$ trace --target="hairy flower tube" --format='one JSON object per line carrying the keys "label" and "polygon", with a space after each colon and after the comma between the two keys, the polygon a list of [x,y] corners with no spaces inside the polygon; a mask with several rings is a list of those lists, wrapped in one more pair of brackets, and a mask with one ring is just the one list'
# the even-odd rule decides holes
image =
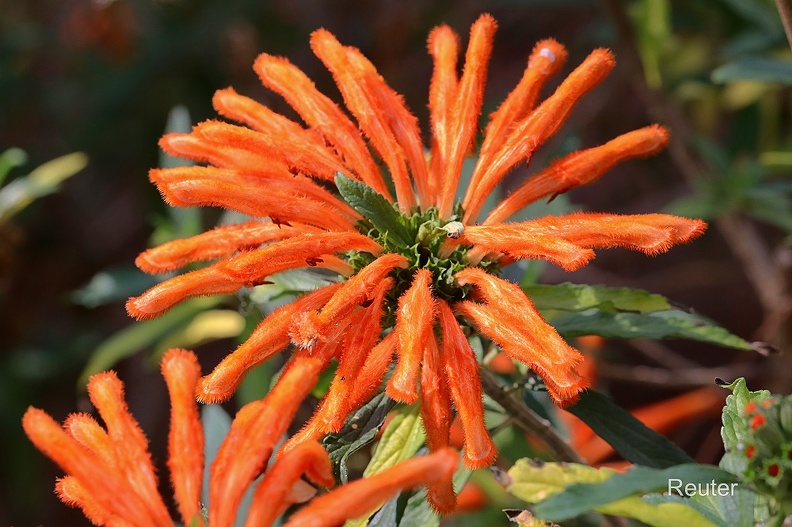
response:
{"label": "hairy flower tube", "polygon": [[[204,466],[204,436],[194,395],[200,376],[200,368],[196,356],[190,351],[172,349],[163,358],[162,369],[171,400],[168,465],[179,516],[186,527],[204,526],[206,519],[212,527],[232,527],[244,493],[258,475],[265,472],[255,490],[245,523],[249,527],[268,527],[293,503],[305,501],[312,496],[311,488],[299,479],[304,475],[317,486],[330,487],[335,483],[330,460],[324,448],[315,441],[304,442],[266,467],[272,451],[294,416],[298,404],[283,386],[272,391],[265,399],[248,404],[238,413],[211,469],[208,519],[200,504]],[[103,526],[144,527],[162,527],[175,525],[161,496],[146,439],[125,404],[122,383],[112,371],[92,376],[88,385],[89,396],[105,424],[104,429],[89,414],[72,414],[61,426],[41,410],[30,408],[23,417],[23,426],[30,440],[68,473],[56,484],[56,492],[64,503],[79,507],[93,524]],[[434,485],[451,478],[458,463],[458,456],[453,449],[443,448],[427,456],[414,458],[391,467],[376,476],[355,481],[319,497],[290,517],[286,525],[291,527],[320,526],[332,527],[366,513],[402,490],[421,485]],[[299,370],[291,368],[288,381],[299,382]]]}
{"label": "hairy flower tube", "polygon": [[406,404],[420,400],[429,446],[434,452],[446,446],[453,411],[461,417],[465,440],[464,461],[471,469],[490,465],[497,453],[485,426],[477,359],[467,339],[476,331],[542,377],[553,400],[561,406],[573,403],[588,383],[575,369],[583,357],[546,322],[520,287],[499,277],[500,268],[519,259],[546,259],[570,271],[589,263],[598,248],[623,247],[654,255],[699,236],[705,229],[704,222],[662,214],[626,215],[581,213],[508,223],[509,217],[531,203],[592,182],[618,162],[659,152],[667,142],[667,131],[656,125],[631,131],[604,144],[570,154],[530,177],[483,218],[483,203],[510,170],[524,162],[557,131],[580,98],[601,82],[615,64],[610,52],[601,48],[591,53],[546,100],[538,102],[541,89],[562,67],[568,53],[553,39],[536,44],[520,82],[489,119],[468,188],[458,188],[463,161],[474,145],[496,21],[484,14],[472,26],[461,76],[456,69],[460,38],[446,25],[433,29],[427,43],[435,65],[429,89],[431,143],[425,152],[416,118],[365,57],[323,29],[311,34],[311,48],[334,77],[348,113],[317,89],[309,78],[287,59],[262,53],[253,66],[265,86],[284,98],[302,119],[297,123],[228,88],[217,92],[213,102],[219,114],[242,125],[218,121],[200,122],[190,133],[167,134],[159,143],[167,153],[204,163],[200,166],[151,170],[150,177],[171,206],[221,206],[255,218],[142,252],[136,263],[146,272],[161,273],[211,259],[214,263],[166,280],[127,302],[128,312],[139,320],[159,315],[187,298],[229,292],[263,283],[273,274],[290,269],[321,267],[337,276],[337,283],[305,294],[266,317],[246,341],[198,383],[197,398],[214,403],[231,397],[247,371],[291,345],[296,352],[289,368],[306,367],[313,379],[332,360],[338,360],[338,370],[326,397],[307,426],[285,446],[287,450],[341,428],[348,414],[376,393],[385,379],[387,395]]}

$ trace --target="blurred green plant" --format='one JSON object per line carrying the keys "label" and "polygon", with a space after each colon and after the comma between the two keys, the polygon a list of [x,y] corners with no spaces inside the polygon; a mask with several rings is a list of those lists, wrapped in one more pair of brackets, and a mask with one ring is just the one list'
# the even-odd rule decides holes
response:
{"label": "blurred green plant", "polygon": [[[83,152],[76,152],[49,161],[32,170],[29,174],[15,178],[0,189],[0,226],[37,199],[55,192],[59,189],[61,183],[83,169],[88,163],[88,157]],[[24,164],[27,160],[27,155],[21,150],[17,148],[5,150],[0,156],[0,185],[2,185],[11,170]]]}

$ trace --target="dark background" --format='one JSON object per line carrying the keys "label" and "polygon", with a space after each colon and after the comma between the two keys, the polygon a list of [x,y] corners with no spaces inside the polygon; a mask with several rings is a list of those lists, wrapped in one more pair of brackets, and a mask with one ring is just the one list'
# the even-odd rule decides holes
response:
{"label": "dark background", "polygon": [[[701,194],[698,182],[727,176],[691,144],[706,139],[726,160],[727,171],[760,164],[770,180],[788,181],[788,168],[761,164],[762,152],[789,150],[790,91],[780,84],[760,84],[753,99],[747,88],[712,83],[710,72],[740,54],[727,46],[758,23],[734,2],[679,1],[666,3],[668,26],[654,42],[645,2],[547,1],[262,1],[119,0],[104,2],[73,0],[0,0],[0,149],[19,147],[27,152],[30,161],[10,174],[9,181],[60,155],[81,150],[89,156],[89,167],[64,183],[60,192],[39,200],[0,227],[0,421],[2,427],[0,513],[1,525],[87,525],[81,514],[59,503],[51,491],[59,469],[33,449],[20,430],[20,417],[28,405],[40,406],[60,421],[71,411],[90,409],[76,379],[97,344],[132,323],[119,301],[92,309],[75,304],[72,293],[102,269],[127,267],[146,246],[154,224],[168,213],[146,175],[160,161],[157,145],[171,107],[185,105],[194,123],[215,116],[210,102],[214,90],[230,86],[294,118],[284,101],[261,88],[250,66],[259,52],[284,55],[306,71],[321,90],[340,101],[330,76],[310,51],[307,38],[314,29],[325,26],[344,43],[360,47],[426,127],[430,62],[425,43],[432,26],[447,22],[467,41],[467,30],[480,12],[491,12],[499,23],[485,97],[485,114],[493,110],[519,80],[534,42],[552,35],[570,49],[567,73],[594,47],[612,47],[618,65],[608,79],[581,103],[559,134],[532,161],[539,168],[559,153],[604,142],[616,135],[657,121],[681,139],[677,152],[619,166],[599,182],[570,194],[576,208],[624,213],[662,211],[680,197]],[[655,259],[624,251],[603,251],[592,265],[572,275],[549,267],[542,280],[634,286],[661,293],[712,318],[740,336],[786,346],[789,336],[789,249],[784,228],[754,219],[738,188],[735,205],[726,182],[722,205],[711,211],[712,226],[703,238]],[[650,378],[637,383],[631,369],[646,364],[658,371],[673,367],[678,353],[690,360],[701,384],[710,382],[716,371],[726,378],[749,374],[751,386],[790,392],[789,360],[761,357],[693,343],[669,341],[669,362],[658,365],[628,343],[609,343],[601,380],[626,407],[662,399],[689,387]],[[163,382],[148,362],[138,355],[116,365],[127,386],[130,406],[152,441],[154,456],[162,460],[168,410]],[[718,461],[717,417],[704,417],[671,436],[705,463]],[[760,2],[777,28],[755,52],[783,56],[789,51],[771,2]],[[200,353],[207,371],[233,343],[222,342]],[[640,65],[654,56],[660,82],[648,88]],[[740,240],[756,243],[761,251],[739,251]],[[704,166],[686,164],[685,153]]]}

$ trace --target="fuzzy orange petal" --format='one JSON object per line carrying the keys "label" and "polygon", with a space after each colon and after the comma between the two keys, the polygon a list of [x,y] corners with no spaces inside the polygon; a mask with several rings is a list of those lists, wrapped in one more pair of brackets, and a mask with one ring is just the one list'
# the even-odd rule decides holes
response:
{"label": "fuzzy orange petal", "polygon": [[151,274],[168,272],[195,262],[213,260],[232,256],[235,252],[256,248],[265,243],[271,243],[302,234],[320,232],[319,228],[295,222],[285,225],[261,221],[252,221],[240,224],[221,226],[189,238],[170,241],[141,253],[134,262],[142,270]]}
{"label": "fuzzy orange petal", "polygon": [[230,146],[229,143],[213,141],[192,133],[170,133],[163,136],[159,142],[159,146],[167,153],[173,156],[189,159],[203,163],[209,163],[217,167],[237,169],[266,174],[272,172],[288,170],[288,165],[282,161],[266,156],[259,152]]}
{"label": "fuzzy orange petal", "polygon": [[[356,378],[353,388],[344,404],[350,409],[357,408],[370,399],[379,389],[389,366],[396,348],[397,341],[395,332],[391,332],[372,349]],[[318,440],[329,432],[326,422],[332,418],[323,401],[318,410],[300,431],[292,436],[283,446],[281,452],[288,452],[297,445],[309,440]]]}
{"label": "fuzzy orange petal", "polygon": [[652,155],[663,149],[668,141],[668,132],[658,125],[654,125],[626,133],[600,146],[573,153],[553,163],[544,170],[533,176],[498,205],[489,215],[483,224],[498,224],[527,205],[546,196],[554,197],[580,185],[588,184],[596,180],[618,163],[628,159]]}
{"label": "fuzzy orange petal", "polygon": [[440,218],[446,218],[450,215],[454,200],[464,158],[474,138],[477,130],[489,60],[492,49],[493,37],[498,25],[492,16],[483,14],[471,27],[469,44],[466,53],[464,69],[458,87],[449,128],[449,139],[451,146],[445,165],[445,171],[442,176],[441,189],[438,204]]}
{"label": "fuzzy orange petal", "polygon": [[[264,248],[247,252],[198,270],[183,274],[160,283],[138,297],[130,298],[126,305],[128,312],[138,319],[156,316],[188,298],[203,295],[234,292],[242,287],[260,284],[270,275],[289,269],[313,265],[324,266],[322,255],[346,250],[359,250],[376,253],[381,250],[378,244],[365,236],[352,232],[307,234],[268,245]],[[331,265],[335,265],[335,260],[327,260]]]}
{"label": "fuzzy orange petal", "polygon": [[80,484],[85,491],[78,494],[87,498],[79,506],[109,514],[126,519],[131,525],[143,527],[147,525],[158,525],[147,509],[141,499],[115,471],[109,473],[99,460],[96,455],[83,447],[63,430],[51,417],[41,410],[30,407],[23,416],[22,423],[25,433],[34,445]]}
{"label": "fuzzy orange petal", "polygon": [[434,205],[452,146],[450,128],[454,103],[456,99],[458,82],[456,68],[459,44],[459,39],[457,35],[450,27],[444,25],[434,28],[430,33],[428,39],[428,50],[434,61],[434,68],[429,90],[429,108],[433,142],[429,178],[430,194]]}
{"label": "fuzzy orange petal", "polygon": [[382,105],[374,86],[385,81],[376,82],[377,72],[367,69],[361,71],[359,59],[353,62],[346,48],[340,44],[332,34],[325,30],[317,30],[311,36],[311,47],[315,54],[325,65],[332,75],[341,92],[347,107],[358,121],[360,127],[387,166],[395,186],[397,201],[402,211],[408,211],[416,205],[415,199],[405,161],[406,153],[384,117],[392,109]]}
{"label": "fuzzy orange petal", "polygon": [[255,60],[254,68],[264,85],[268,87],[283,97],[312,128],[320,133],[326,142],[333,146],[344,163],[352,169],[352,173],[346,174],[350,176],[357,175],[363,182],[391,200],[390,194],[380,172],[356,126],[333,101],[318,91],[313,83],[305,74],[286,59],[263,54]]}
{"label": "fuzzy orange petal", "polygon": [[483,468],[491,465],[498,453],[485,425],[483,403],[483,395],[476,356],[447,303],[440,299],[438,311],[443,340],[442,350],[445,372],[456,409],[461,422],[465,441],[464,462],[467,467],[473,469]]}
{"label": "fuzzy orange petal", "polygon": [[415,272],[412,284],[408,290],[399,298],[397,319],[394,331],[398,337],[398,364],[387,386],[386,391],[391,398],[400,402],[411,404],[416,401],[418,396],[417,387],[420,365],[425,348],[431,336],[436,312],[435,301],[431,290],[432,274],[428,269],[422,268]]}
{"label": "fuzzy orange petal", "polygon": [[[427,343],[424,347],[423,362],[421,369],[421,416],[426,437],[426,443],[431,453],[449,446],[449,434],[451,422],[451,407],[447,384],[444,378],[439,350],[434,335],[430,333]],[[440,513],[450,513],[456,507],[456,499],[451,479],[430,483],[427,488],[427,498],[432,507]]]}
{"label": "fuzzy orange petal", "polygon": [[168,389],[171,402],[171,418],[168,445],[169,456],[168,462],[174,494],[180,515],[185,525],[189,524],[196,517],[200,519],[201,507],[200,503],[203,478],[204,456],[204,433],[194,395],[196,386],[201,373],[200,366],[194,353],[179,349],[171,349],[164,356],[161,363],[161,369]]}
{"label": "fuzzy orange petal", "polygon": [[218,364],[212,372],[201,379],[196,390],[197,398],[201,401],[212,405],[226,400],[232,396],[248,371],[257,366],[288,346],[290,341],[289,329],[297,315],[303,312],[320,308],[340,288],[342,284],[333,284],[309,293],[290,303],[276,309],[255,328],[248,339]]}
{"label": "fuzzy orange petal", "polygon": [[106,425],[109,437],[115,448],[118,461],[122,472],[131,486],[145,504],[148,513],[154,520],[156,525],[169,525],[171,521],[169,514],[158,491],[158,482],[148,449],[148,442],[138,424],[130,413],[124,398],[123,384],[113,371],[94,375],[90,379],[87,387],[89,398],[98,411]]}
{"label": "fuzzy orange petal", "polygon": [[293,135],[275,135],[258,132],[247,128],[216,121],[206,121],[195,126],[192,133],[214,143],[271,157],[286,164],[290,170],[326,180],[332,181],[336,172],[345,172],[345,167],[319,139],[309,134]]}
{"label": "fuzzy orange petal", "polygon": [[346,281],[327,303],[320,312],[305,312],[297,318],[291,332],[292,342],[303,349],[309,349],[317,342],[323,341],[336,322],[351,312],[360,305],[371,300],[373,292],[377,286],[394,268],[407,266],[407,259],[403,256],[393,253],[389,253],[381,256]]}
{"label": "fuzzy orange petal", "polygon": [[530,158],[535,150],[557,131],[579,99],[603,80],[613,67],[615,63],[611,53],[603,48],[592,52],[581,65],[577,68],[565,79],[552,96],[547,99],[528,116],[520,122],[516,123],[507,138],[499,144],[499,149],[491,156],[484,156],[479,158],[463,202],[465,212],[464,223],[472,223],[478,215],[485,200],[505,174],[517,163]]}
{"label": "fuzzy orange petal", "polygon": [[417,486],[451,479],[458,463],[458,456],[453,449],[447,448],[426,456],[416,457],[399,463],[373,476],[352,482],[315,499],[308,505],[290,517],[284,527],[335,527],[342,524],[344,520],[362,516],[395,495],[400,491]]}
{"label": "fuzzy orange petal", "polygon": [[553,400],[560,405],[565,406],[574,402],[587,384],[574,369],[582,360],[582,355],[563,340],[558,334],[541,316],[531,302],[517,285],[493,276],[480,269],[468,268],[457,273],[456,277],[460,284],[473,284],[486,304],[478,304],[468,301],[457,302],[454,309],[476,325],[482,333],[488,336],[513,358],[529,365],[544,381]]}
{"label": "fuzzy orange petal", "polygon": [[55,492],[59,499],[68,506],[80,508],[88,520],[95,525],[100,526],[109,525],[121,527],[142,527],[146,525],[138,520],[128,520],[117,515],[105,509],[98,501],[75,477],[67,476],[56,481]]}
{"label": "fuzzy orange petal", "polygon": [[553,39],[545,39],[536,44],[529,58],[528,64],[519,83],[498,108],[490,117],[490,121],[485,131],[485,137],[481,149],[481,155],[489,155],[493,149],[498,149],[500,145],[506,138],[514,123],[524,118],[534,107],[541,91],[548,79],[558,73],[566,61],[567,51],[563,46]]}
{"label": "fuzzy orange petal", "polygon": [[[173,206],[188,207],[197,205],[218,206],[260,217],[268,216],[285,221],[296,220],[330,230],[350,230],[360,216],[346,204],[310,179],[300,175],[294,176],[285,171],[271,175],[263,176],[232,169],[193,166],[167,169],[152,169],[149,174],[151,181],[155,183],[168,203]],[[319,213],[324,217],[314,217]]]}
{"label": "fuzzy orange petal", "polygon": [[332,470],[332,466],[326,450],[317,441],[310,441],[301,444],[290,452],[279,457],[269,468],[264,477],[258,485],[252,500],[245,526],[252,527],[269,526],[281,515],[290,504],[288,500],[289,494],[294,485],[304,472],[314,482],[325,487],[330,487],[334,485],[335,481]]}
{"label": "fuzzy orange petal", "polygon": [[[338,342],[330,341],[315,347],[311,352],[303,350],[296,353],[286,366],[274,387],[264,399],[247,404],[237,413],[230,430],[222,444],[212,465],[210,489],[209,524],[215,527],[232,527],[245,490],[265,467],[274,447],[285,433],[299,406],[314,386],[320,374],[338,350]],[[344,324],[338,330],[344,330]]]}

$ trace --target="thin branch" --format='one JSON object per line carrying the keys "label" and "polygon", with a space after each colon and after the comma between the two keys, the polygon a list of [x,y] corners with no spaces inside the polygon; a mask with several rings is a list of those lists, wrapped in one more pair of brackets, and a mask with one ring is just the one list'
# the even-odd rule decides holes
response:
{"label": "thin branch", "polygon": [[504,409],[518,427],[542,440],[550,449],[555,459],[562,461],[578,463],[586,463],[558,433],[547,420],[541,417],[531,410],[525,403],[506,392],[492,373],[485,369],[481,368],[480,373],[482,385],[487,394]]}
{"label": "thin branch", "polygon": [[676,369],[672,370],[645,366],[628,366],[615,364],[601,363],[598,366],[598,373],[600,377],[630,383],[655,386],[666,388],[692,388],[711,385],[716,377],[731,379],[742,377],[750,378],[758,376],[762,369],[760,365],[742,363],[723,367],[707,368]]}
{"label": "thin branch", "polygon": [[775,0],[775,2],[781,18],[788,42],[792,49],[792,0]]}

